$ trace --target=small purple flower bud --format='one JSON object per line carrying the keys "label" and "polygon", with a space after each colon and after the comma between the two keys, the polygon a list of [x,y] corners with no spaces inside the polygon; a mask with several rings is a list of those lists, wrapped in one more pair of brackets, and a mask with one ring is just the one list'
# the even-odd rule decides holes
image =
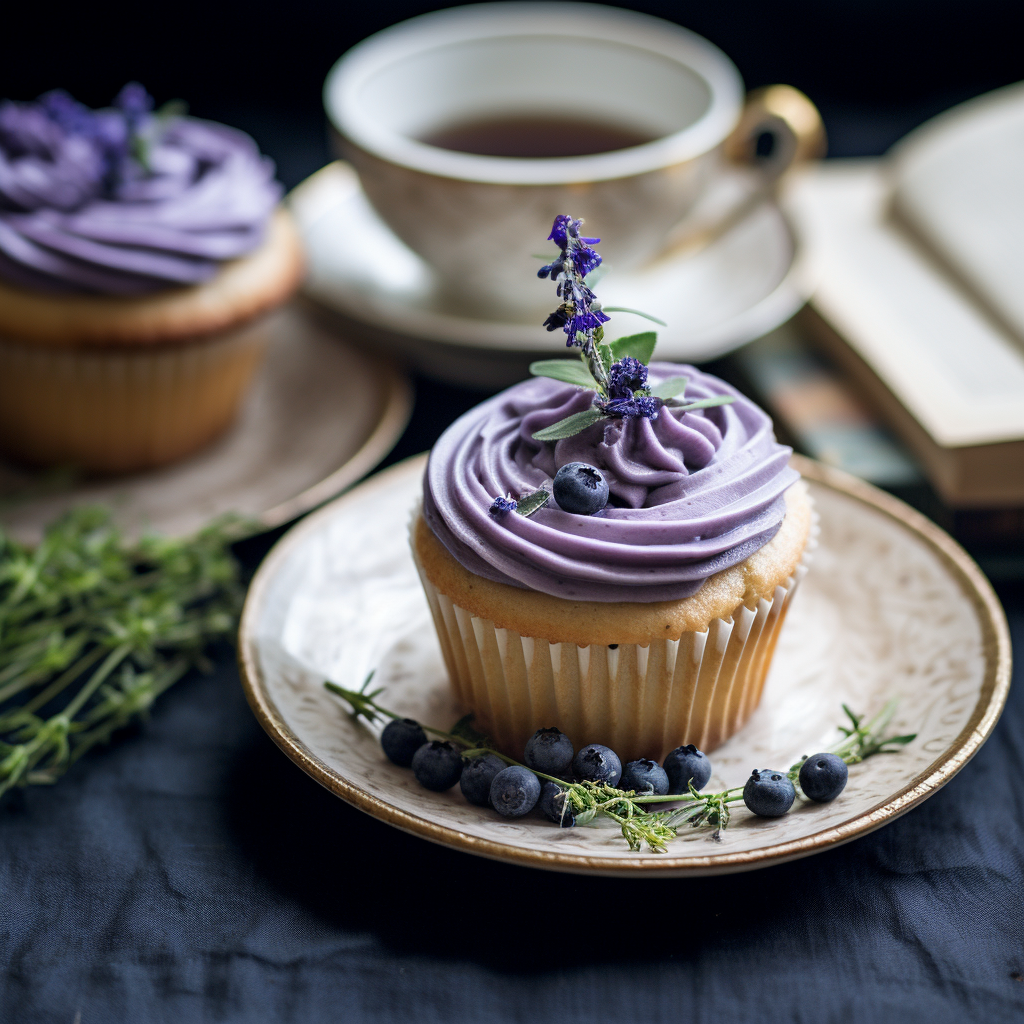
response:
{"label": "small purple flower bud", "polygon": [[635,358],[627,356],[613,364],[609,371],[608,391],[611,398],[625,397],[629,394],[647,387],[648,373],[648,367]]}
{"label": "small purple flower bud", "polygon": [[135,123],[151,112],[154,106],[154,101],[143,86],[137,82],[129,82],[121,90],[113,102],[113,106],[121,111],[131,123]]}
{"label": "small purple flower bud", "polygon": [[502,516],[517,509],[518,505],[517,501],[509,496],[498,496],[493,499],[489,510],[492,515]]}

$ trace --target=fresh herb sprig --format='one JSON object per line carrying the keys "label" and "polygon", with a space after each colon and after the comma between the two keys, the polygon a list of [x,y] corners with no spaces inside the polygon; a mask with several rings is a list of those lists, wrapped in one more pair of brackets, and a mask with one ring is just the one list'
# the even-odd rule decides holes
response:
{"label": "fresh herb sprig", "polygon": [[129,545],[111,523],[108,511],[82,507],[53,524],[35,549],[19,544],[0,531],[0,795],[17,786],[54,783],[83,754],[135,719],[146,715],[154,700],[192,667],[210,668],[205,652],[213,642],[234,637],[244,593],[239,567],[229,545],[249,530],[242,521],[219,521],[184,541],[148,535]]}
{"label": "fresh herb sprig", "polygon": [[[611,786],[589,782],[569,782],[530,768],[540,778],[556,783],[564,790],[563,820],[579,825],[589,824],[601,816],[617,823],[631,851],[640,851],[645,845],[654,853],[666,852],[668,842],[677,836],[682,826],[713,829],[712,838],[719,840],[721,830],[727,827],[731,816],[730,806],[743,801],[743,786],[714,793],[701,793],[691,785],[689,795],[640,795]],[[885,732],[896,710],[898,701],[889,701],[869,720],[842,706],[852,726],[838,728],[845,738],[830,749],[848,764],[854,764],[880,753],[892,753],[913,740],[917,734],[886,736]],[[461,747],[464,758],[494,754],[509,765],[526,766],[497,750],[491,741],[472,727],[472,715],[466,715],[449,732],[422,724],[423,730]],[[397,719],[403,717],[375,701],[383,689],[367,691],[374,675],[371,671],[359,690],[350,690],[330,681],[324,682],[324,687],[350,704],[352,717],[374,724],[388,718]],[[787,773],[799,793],[798,779],[801,766],[806,758],[801,758]],[[678,805],[662,811],[650,809],[655,804]]]}
{"label": "fresh herb sprig", "polygon": [[580,236],[583,220],[560,214],[555,220],[549,238],[559,249],[558,255],[538,271],[538,277],[554,280],[560,303],[543,324],[550,331],[561,329],[565,334],[567,347],[579,347],[579,359],[536,360],[529,368],[534,375],[545,376],[594,391],[593,405],[532,434],[537,441],[556,441],[571,437],[601,420],[615,417],[655,419],[665,403],[685,412],[732,403],[734,396],[720,395],[688,402],[681,400],[688,382],[685,376],[674,377],[649,387],[647,369],[656,345],[656,333],[644,332],[606,342],[604,336],[609,311],[630,312],[662,324],[658,319],[640,311],[621,307],[603,307],[592,289],[603,260],[593,247],[601,239]]}

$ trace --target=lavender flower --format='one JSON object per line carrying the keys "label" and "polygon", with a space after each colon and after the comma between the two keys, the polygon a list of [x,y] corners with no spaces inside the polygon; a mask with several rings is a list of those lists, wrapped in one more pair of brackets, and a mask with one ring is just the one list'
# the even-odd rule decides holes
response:
{"label": "lavender flower", "polygon": [[626,397],[627,391],[631,396],[633,392],[647,388],[648,368],[639,360],[631,356],[627,356],[613,364],[609,370],[608,393],[610,398]]}
{"label": "lavender flower", "polygon": [[129,82],[121,90],[113,102],[113,106],[122,112],[129,123],[133,127],[151,113],[154,107],[153,99],[139,82]]}
{"label": "lavender flower", "polygon": [[658,398],[642,394],[634,394],[630,389],[626,388],[622,396],[602,401],[598,400],[596,404],[606,415],[628,418],[643,418],[654,419],[658,416],[662,403]]}
{"label": "lavender flower", "polygon": [[557,310],[548,316],[543,325],[548,331],[563,330],[567,338],[567,346],[579,345],[586,351],[592,350],[596,334],[610,318],[603,311],[593,292],[586,284],[584,278],[601,264],[601,257],[593,248],[601,239],[583,237],[578,233],[583,221],[567,215],[557,215],[549,237],[560,248],[557,258],[539,270],[537,275],[542,279],[549,278],[557,282],[556,293],[562,300]]}
{"label": "lavender flower", "polygon": [[516,511],[519,503],[509,495],[503,497],[499,495],[493,499],[489,510],[493,515],[502,516],[510,512]]}

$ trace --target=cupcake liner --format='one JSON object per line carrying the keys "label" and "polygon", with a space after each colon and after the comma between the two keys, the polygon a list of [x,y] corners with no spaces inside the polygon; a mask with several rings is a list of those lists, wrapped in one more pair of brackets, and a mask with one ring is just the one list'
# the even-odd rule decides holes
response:
{"label": "cupcake liner", "polygon": [[37,465],[68,465],[99,472],[124,472],[158,466],[185,456],[209,443],[232,422],[254,373],[262,359],[269,338],[265,319],[241,327],[183,343],[101,348],[41,346],[0,338],[0,448],[15,459]]}
{"label": "cupcake liner", "polygon": [[598,742],[613,748],[624,761],[646,756],[661,760],[673,747],[690,742],[707,753],[717,747],[743,726],[758,704],[780,630],[797,587],[807,571],[818,532],[815,515],[808,544],[794,574],[752,609],[740,605],[729,618],[714,619],[706,631],[685,633],[677,640],[653,639],[649,645],[632,644],[579,646],[524,636],[467,612],[434,586],[423,571],[413,545],[414,558],[428,600],[447,670],[458,702],[475,713],[477,722],[509,756],[520,757],[526,741],[538,728],[557,726],[579,745]]}

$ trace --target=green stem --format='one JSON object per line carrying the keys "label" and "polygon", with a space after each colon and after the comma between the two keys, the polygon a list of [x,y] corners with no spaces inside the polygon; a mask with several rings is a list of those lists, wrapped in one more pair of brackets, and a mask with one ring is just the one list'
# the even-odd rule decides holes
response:
{"label": "green stem", "polygon": [[[73,681],[99,660],[107,649],[98,645],[72,665],[44,690],[30,701],[24,705],[24,711],[33,713],[43,707]],[[10,695],[5,690],[2,694],[2,699],[6,699]]]}
{"label": "green stem", "polygon": [[89,680],[67,706],[62,714],[69,719],[73,719],[99,686],[131,651],[130,645],[124,644],[113,650]]}

